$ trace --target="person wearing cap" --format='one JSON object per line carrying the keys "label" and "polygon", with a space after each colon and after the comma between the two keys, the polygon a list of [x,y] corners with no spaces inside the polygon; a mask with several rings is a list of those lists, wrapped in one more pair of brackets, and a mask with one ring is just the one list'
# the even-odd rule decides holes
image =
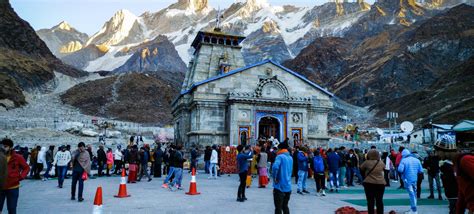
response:
{"label": "person wearing cap", "polygon": [[61,188],[63,187],[63,183],[66,175],[67,174],[68,164],[71,160],[71,156],[70,152],[66,150],[66,145],[65,147],[64,145],[59,148],[61,150],[57,152],[54,157],[53,165],[56,165],[58,169],[58,187]]}
{"label": "person wearing cap", "polygon": [[442,148],[437,147],[435,142],[435,147],[434,147],[436,154],[440,159],[440,174],[441,181],[443,185],[445,196],[449,203],[449,214],[456,214],[456,206],[458,195],[458,186],[455,171],[454,163],[458,154],[456,148],[452,149],[448,149]]}
{"label": "person wearing cap", "polygon": [[76,186],[79,181],[78,201],[81,202],[84,200],[83,195],[84,182],[83,175],[85,173],[90,174],[91,165],[91,161],[89,153],[86,151],[86,147],[84,143],[81,141],[78,145],[78,149],[73,153],[72,158],[72,164],[73,172],[72,176],[71,195],[71,200],[75,200]]}
{"label": "person wearing cap", "polygon": [[410,198],[410,202],[411,210],[407,213],[413,214],[417,214],[417,188],[418,174],[423,173],[422,166],[420,160],[410,153],[409,149],[404,149],[401,154],[402,154],[402,158],[399,165],[397,169],[402,176],[404,183],[406,189],[407,189]]}
{"label": "person wearing cap", "polygon": [[8,178],[0,189],[0,212],[3,208],[6,199],[8,214],[15,214],[18,200],[19,194],[20,181],[26,178],[30,169],[30,168],[22,156],[16,153],[13,149],[13,141],[9,139],[3,139],[0,144],[2,144],[4,148],[6,156],[7,164],[7,178]]}
{"label": "person wearing cap", "polygon": [[282,213],[289,214],[288,201],[289,203],[292,188],[291,187],[291,179],[293,163],[293,160],[288,150],[288,143],[285,142],[278,145],[278,150],[276,158],[274,163],[272,166],[272,171],[273,185],[274,189],[273,192],[273,196],[275,208],[275,213]]}

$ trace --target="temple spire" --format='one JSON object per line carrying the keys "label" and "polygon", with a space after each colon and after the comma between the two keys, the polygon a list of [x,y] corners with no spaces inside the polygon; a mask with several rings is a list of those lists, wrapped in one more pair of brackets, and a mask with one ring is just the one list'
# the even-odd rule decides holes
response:
{"label": "temple spire", "polygon": [[218,9],[216,17],[216,25],[214,29],[214,31],[219,32],[221,32],[221,27],[220,29],[221,21],[222,17],[223,19],[223,15],[221,13],[220,7],[218,7]]}

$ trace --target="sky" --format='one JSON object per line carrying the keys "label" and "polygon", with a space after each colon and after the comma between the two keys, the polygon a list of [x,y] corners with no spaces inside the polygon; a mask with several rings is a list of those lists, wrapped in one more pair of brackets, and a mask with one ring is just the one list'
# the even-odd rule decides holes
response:
{"label": "sky", "polygon": [[[90,36],[97,32],[103,25],[107,21],[112,17],[115,12],[121,9],[126,9],[138,16],[147,11],[154,12],[158,11],[179,0],[10,0],[12,6],[19,16],[30,23],[31,26],[36,30],[53,27],[62,21],[68,22],[71,26],[82,32],[86,33]],[[299,6],[311,6],[323,4],[329,0],[266,0],[272,5],[284,5],[289,4]],[[209,4],[215,8],[225,8],[237,1],[243,0],[209,0]],[[374,0],[368,0],[369,3]]]}

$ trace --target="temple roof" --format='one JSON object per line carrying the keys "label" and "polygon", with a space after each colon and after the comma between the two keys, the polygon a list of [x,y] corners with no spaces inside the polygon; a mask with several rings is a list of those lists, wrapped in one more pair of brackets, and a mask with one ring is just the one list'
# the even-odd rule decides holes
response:
{"label": "temple roof", "polygon": [[318,89],[329,96],[332,97],[335,95],[326,89],[311,81],[305,77],[290,69],[285,67],[278,63],[273,61],[273,60],[268,59],[257,63],[233,70],[227,73],[212,77],[208,79],[198,82],[194,83],[190,88],[189,90],[183,91],[181,92],[180,96],[190,93],[193,89],[199,86],[225,77],[230,76],[237,73],[242,72],[251,68],[259,66],[268,63],[270,63],[295,76],[307,83],[313,87]]}

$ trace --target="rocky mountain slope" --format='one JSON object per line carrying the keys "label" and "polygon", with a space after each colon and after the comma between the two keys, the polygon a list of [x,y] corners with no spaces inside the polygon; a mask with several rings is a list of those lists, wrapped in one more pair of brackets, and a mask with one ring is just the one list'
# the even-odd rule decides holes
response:
{"label": "rocky mountain slope", "polygon": [[0,5],[0,33],[0,71],[0,82],[2,86],[0,90],[0,109],[7,109],[20,106],[26,104],[25,98],[22,92],[24,90],[32,90],[44,86],[45,83],[53,79],[54,75],[53,71],[57,71],[72,76],[82,76],[87,74],[82,71],[78,70],[64,64],[52,54],[45,44],[37,35],[31,26],[17,15],[8,1],[3,1]]}
{"label": "rocky mountain slope", "polygon": [[79,50],[83,48],[88,39],[88,35],[84,33],[80,32],[71,26],[71,25],[64,21],[55,26],[49,29],[41,29],[37,31],[38,36],[43,40],[54,55],[58,57],[61,57]]}
{"label": "rocky mountain slope", "polygon": [[113,70],[115,72],[119,73],[128,72],[160,71],[168,71],[172,73],[184,73],[186,70],[186,66],[179,56],[172,43],[164,36],[157,36],[154,40],[140,44],[140,45],[129,48],[125,48],[116,54],[119,56],[124,55],[133,54],[123,65]]}
{"label": "rocky mountain slope", "polygon": [[125,121],[129,121],[157,125],[165,125],[171,123],[171,103],[175,97],[179,92],[180,81],[184,80],[184,75],[175,75],[173,80],[163,78],[159,75],[133,72],[135,73],[116,75],[102,79],[86,82],[75,86],[61,96],[61,100],[65,103],[78,108],[85,114]]}
{"label": "rocky mountain slope", "polygon": [[[313,80],[327,87],[342,99],[354,104],[364,106],[382,103],[418,91],[426,89],[446,75],[457,66],[464,63],[474,55],[474,7],[464,4],[455,7],[433,16],[423,16],[423,19],[407,25],[403,21],[385,24],[386,19],[371,19],[373,11],[380,13],[378,8],[388,10],[387,1],[380,1],[372,6],[371,12],[365,15],[347,31],[346,37],[327,37],[317,39],[305,49],[293,60],[287,62],[284,64],[302,73]],[[393,4],[391,12],[410,5],[402,3]],[[384,104],[384,110],[390,109],[389,104]]]}
{"label": "rocky mountain slope", "polygon": [[87,46],[69,54],[62,57],[61,60],[65,63],[79,69],[83,68],[88,66],[89,62],[97,59],[103,56],[107,53],[108,49],[108,48],[104,46],[94,45],[89,45]]}
{"label": "rocky mountain slope", "polygon": [[463,119],[470,119],[474,114],[474,57],[472,57],[465,62],[449,71],[444,74],[428,88],[394,99],[378,104],[371,108],[378,112],[379,116],[383,117],[387,111],[393,111],[400,112],[403,120],[408,120],[423,123],[429,122],[430,119],[439,123],[446,123],[450,124],[455,123]]}

